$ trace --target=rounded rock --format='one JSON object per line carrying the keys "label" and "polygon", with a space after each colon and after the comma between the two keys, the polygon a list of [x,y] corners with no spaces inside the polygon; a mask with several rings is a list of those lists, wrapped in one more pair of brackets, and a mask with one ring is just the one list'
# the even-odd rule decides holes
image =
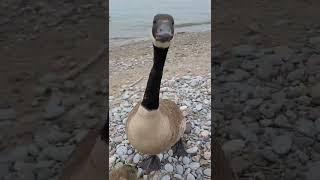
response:
{"label": "rounded rock", "polygon": [[195,177],[190,173],[188,174],[186,179],[189,180],[195,180]]}
{"label": "rounded rock", "polygon": [[172,165],[168,163],[168,164],[165,165],[164,168],[167,172],[173,172],[174,169]]}

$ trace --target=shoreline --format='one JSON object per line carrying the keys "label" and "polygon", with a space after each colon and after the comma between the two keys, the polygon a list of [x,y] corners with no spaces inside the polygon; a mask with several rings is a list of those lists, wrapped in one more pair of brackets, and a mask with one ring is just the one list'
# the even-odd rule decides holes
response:
{"label": "shoreline", "polygon": [[[117,96],[123,88],[132,85],[144,87],[147,81],[148,72],[152,65],[152,44],[150,40],[141,40],[143,41],[132,42],[119,46],[109,47],[109,90],[110,96]],[[209,74],[211,70],[211,31],[207,31],[203,32],[178,32],[173,40],[169,50],[165,67],[164,78],[173,77],[180,77],[186,75],[192,75],[196,76]],[[135,81],[139,81],[135,85]]]}
{"label": "shoreline", "polygon": [[[122,46],[128,44],[136,43],[142,41],[148,41],[150,38],[150,36],[146,35],[148,36],[140,37],[114,37],[109,39],[109,47],[117,47]],[[181,27],[177,29],[176,30],[175,34],[186,33],[198,33],[207,32],[211,32],[211,23],[207,24],[205,24],[190,26]]]}

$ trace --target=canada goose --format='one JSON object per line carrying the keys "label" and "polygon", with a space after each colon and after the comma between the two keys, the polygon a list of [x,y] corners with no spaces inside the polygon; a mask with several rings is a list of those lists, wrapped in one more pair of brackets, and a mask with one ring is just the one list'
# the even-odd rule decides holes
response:
{"label": "canada goose", "polygon": [[140,180],[143,178],[138,178],[137,175],[138,175],[138,171],[136,167],[129,165],[123,165],[122,167],[112,170],[109,175],[109,180]]}
{"label": "canada goose", "polygon": [[151,70],[142,102],[138,103],[129,114],[126,125],[126,133],[130,144],[141,153],[151,155],[151,156],[144,160],[138,165],[148,173],[152,171],[160,169],[160,161],[157,155],[173,146],[174,146],[174,155],[181,156],[187,154],[184,148],[182,139],[186,126],[186,122],[179,107],[173,102],[169,100],[159,100],[160,86],[165,62],[170,43],[173,38],[174,32],[174,21],[172,16],[167,14],[158,14],[154,16],[152,31],[153,45],[154,52],[153,65]]}
{"label": "canada goose", "polygon": [[58,179],[63,180],[87,180],[91,179],[96,180],[107,180],[107,162],[106,158],[107,154],[107,140],[106,135],[107,125],[106,123],[104,127],[100,132],[96,130],[92,130],[77,147],[67,162],[65,168],[63,169],[61,177]]}

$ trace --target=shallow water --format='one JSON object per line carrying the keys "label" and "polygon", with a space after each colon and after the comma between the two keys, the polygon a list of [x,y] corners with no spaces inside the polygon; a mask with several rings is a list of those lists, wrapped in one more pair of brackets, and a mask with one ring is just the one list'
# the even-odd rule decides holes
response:
{"label": "shallow water", "polygon": [[175,20],[175,27],[177,32],[186,31],[203,31],[210,30],[211,26],[210,22],[211,20],[211,0],[110,0],[109,13],[110,17],[109,24],[109,36],[111,44],[117,42],[145,38],[149,37],[150,35],[153,17],[155,14],[162,13],[171,14]]}

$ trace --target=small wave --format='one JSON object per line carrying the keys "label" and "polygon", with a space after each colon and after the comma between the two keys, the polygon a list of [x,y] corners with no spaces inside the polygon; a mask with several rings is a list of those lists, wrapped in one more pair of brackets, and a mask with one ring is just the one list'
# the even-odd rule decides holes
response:
{"label": "small wave", "polygon": [[202,22],[188,23],[184,23],[175,25],[176,28],[179,28],[193,26],[202,25],[211,24],[211,22],[209,21],[205,21],[207,22]]}

